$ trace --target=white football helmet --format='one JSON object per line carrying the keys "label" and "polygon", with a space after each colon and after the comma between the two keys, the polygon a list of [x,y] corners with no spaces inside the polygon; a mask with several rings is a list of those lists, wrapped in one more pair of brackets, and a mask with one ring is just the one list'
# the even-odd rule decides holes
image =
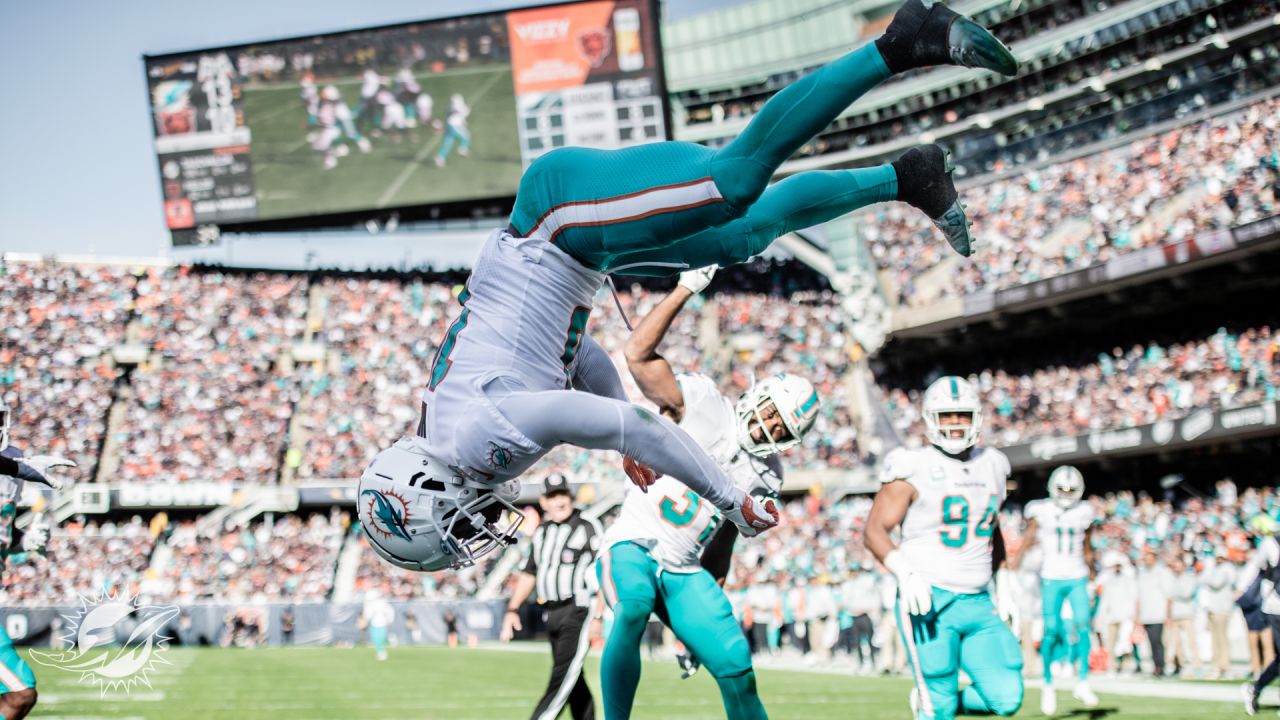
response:
{"label": "white football helmet", "polygon": [[[736,411],[738,418],[738,440],[741,447],[754,456],[767,457],[794,446],[801,442],[805,433],[813,426],[821,403],[818,394],[810,381],[801,377],[782,373],[767,378],[751,387],[737,402]],[[750,435],[754,420],[761,427],[767,427],[761,412],[772,404],[776,409],[788,433],[788,438],[775,442],[766,431],[763,441],[757,441]]]}
{"label": "white football helmet", "polygon": [[421,438],[405,437],[377,455],[362,475],[358,487],[358,516],[365,533],[376,553],[391,564],[406,569],[427,572],[468,566],[494,549],[515,543],[517,530],[525,516],[511,503],[519,494],[519,481],[515,479],[495,484],[462,469],[445,464],[428,453]]}
{"label": "white football helmet", "polygon": [[[943,376],[931,384],[924,393],[922,411],[928,441],[951,455],[960,454],[977,443],[981,431],[982,421],[981,401],[974,386],[963,378],[955,376]],[[972,419],[967,425],[961,424],[941,425],[940,416],[946,413],[968,413]],[[953,436],[955,431],[964,431],[960,437]]]}
{"label": "white football helmet", "polygon": [[320,96],[323,100],[330,101],[338,101],[340,98],[340,93],[337,87],[333,85],[327,85],[320,91]]}
{"label": "white football helmet", "polygon": [[1054,469],[1050,475],[1047,483],[1049,495],[1055,504],[1064,509],[1072,507],[1080,501],[1084,494],[1084,480],[1080,471],[1072,466],[1065,465]]}
{"label": "white football helmet", "polygon": [[11,412],[7,404],[0,400],[0,452],[9,447],[9,433],[11,425]]}

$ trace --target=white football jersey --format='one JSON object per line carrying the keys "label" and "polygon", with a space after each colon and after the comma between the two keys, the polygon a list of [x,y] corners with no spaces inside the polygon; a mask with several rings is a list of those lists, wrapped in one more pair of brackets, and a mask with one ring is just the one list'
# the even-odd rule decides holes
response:
{"label": "white football jersey", "polygon": [[[629,484],[619,516],[605,534],[604,547],[629,540],[645,547],[665,571],[683,573],[699,571],[701,553],[723,520],[721,512],[676,479],[664,475],[646,493]],[[705,375],[682,374],[677,376],[684,400],[684,413],[680,425],[727,473],[738,487],[750,492],[776,493],[782,482],[781,466],[776,456],[757,458],[742,450],[735,439],[736,415],[731,402],[721,394],[711,379]]]}
{"label": "white football jersey", "polygon": [[1084,546],[1086,531],[1098,520],[1091,504],[1080,502],[1065,510],[1052,501],[1043,499],[1029,502],[1024,509],[1024,516],[1028,521],[1033,519],[1037,522],[1036,540],[1043,550],[1042,578],[1054,580],[1076,580],[1088,577],[1089,569],[1085,561]]}
{"label": "white football jersey", "polygon": [[1010,463],[999,449],[973,448],[967,461],[958,460],[930,446],[918,449],[897,448],[886,455],[882,471],[882,483],[902,480],[911,484],[917,493],[902,522],[902,541],[899,547],[905,558],[934,586],[957,593],[976,593],[985,589],[992,577],[992,537],[998,523],[1000,507],[1006,496],[1006,480],[1010,474]]}
{"label": "white football jersey", "polygon": [[566,389],[579,347],[583,341],[594,295],[604,282],[605,274],[588,269],[551,244],[538,239],[513,237],[505,230],[495,230],[484,245],[458,302],[463,306],[442,341],[433,364],[429,383],[423,394],[424,422],[419,429],[431,453],[447,464],[474,470],[498,483],[519,476],[547,452],[514,428],[489,400],[484,389],[496,382],[507,390],[534,391]]}
{"label": "white football jersey", "polygon": [[[24,489],[25,481],[16,477],[0,474],[0,552],[12,544],[14,523],[17,515],[17,504],[21,497]],[[17,460],[23,457],[22,452],[12,445],[0,452],[5,456]]]}

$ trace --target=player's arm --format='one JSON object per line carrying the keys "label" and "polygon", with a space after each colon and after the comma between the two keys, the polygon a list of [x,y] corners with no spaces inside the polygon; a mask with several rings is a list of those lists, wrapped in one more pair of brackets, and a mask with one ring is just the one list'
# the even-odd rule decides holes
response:
{"label": "player's arm", "polygon": [[656,350],[675,318],[691,297],[705,288],[715,271],[714,266],[680,274],[679,283],[656,307],[643,317],[628,339],[624,351],[629,371],[646,398],[657,405],[661,413],[677,423],[682,420],[684,409],[683,396],[670,363]]}
{"label": "player's arm", "polygon": [[[999,571],[1004,564],[1007,558],[1007,549],[1005,543],[1003,534],[998,520],[993,523],[992,534],[992,567],[993,573]],[[1021,552],[1020,552],[1014,562],[1020,559]],[[1017,567],[1016,564],[1011,567]]]}
{"label": "player's arm", "polygon": [[710,573],[718,585],[723,586],[731,565],[732,553],[736,540],[739,534],[732,523],[721,526],[705,548],[700,559],[701,566]]}
{"label": "player's arm", "polygon": [[628,400],[619,374],[607,352],[589,334],[584,336],[575,359],[571,380],[574,389],[588,392],[592,394],[624,401]]}
{"label": "player's arm", "polygon": [[42,471],[35,466],[41,466],[45,472],[52,467],[75,467],[75,463],[67,459],[55,456],[46,456],[42,455],[31,458],[26,462],[5,456],[0,456],[0,474],[18,478],[25,481],[39,483],[55,489],[59,488],[60,484],[46,477]]}
{"label": "player's arm", "polygon": [[565,443],[588,449],[614,450],[656,472],[672,476],[724,512],[727,519],[744,529],[744,535],[755,535],[778,524],[773,501],[757,502],[736,486],[733,481],[686,432],[670,421],[636,405],[575,391],[541,391],[511,394],[497,402],[498,409],[511,424],[537,445],[547,449]]}
{"label": "player's arm", "polygon": [[879,561],[889,567],[889,558],[897,549],[890,536],[891,531],[900,525],[910,505],[916,497],[916,490],[910,483],[899,478],[884,484],[876,494],[867,522],[865,536],[865,545]]}
{"label": "player's arm", "polygon": [[[1009,564],[1010,569],[1016,569],[1020,568],[1024,556],[1037,541],[1037,536],[1038,524],[1035,518],[1031,517],[1027,521],[1018,549],[1009,560]],[[1002,556],[1004,554],[1005,548],[1002,536],[999,542]],[[1086,550],[1086,558],[1090,551]]]}
{"label": "player's arm", "polygon": [[514,633],[522,630],[522,623],[520,619],[520,609],[531,595],[536,583],[536,577],[537,565],[535,553],[531,552],[525,566],[517,575],[516,584],[511,597],[504,612],[500,633],[500,640],[507,643],[514,637]]}

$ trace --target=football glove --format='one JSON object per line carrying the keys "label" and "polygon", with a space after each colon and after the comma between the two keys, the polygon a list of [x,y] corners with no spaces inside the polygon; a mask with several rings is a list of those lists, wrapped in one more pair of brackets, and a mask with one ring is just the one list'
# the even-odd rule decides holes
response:
{"label": "football glove", "polygon": [[623,461],[624,472],[633,483],[643,492],[647,493],[649,487],[655,483],[658,475],[653,469],[625,455]]}
{"label": "football glove", "polygon": [[703,291],[708,286],[718,269],[718,266],[714,265],[687,271],[681,273],[678,278],[678,285],[687,289],[693,294],[697,294]]}
{"label": "football glove", "polygon": [[46,476],[50,469],[64,467],[76,467],[76,463],[68,459],[59,456],[39,455],[19,460],[19,477],[25,481],[35,482],[46,485],[56,490],[61,489],[63,485],[62,481]]}
{"label": "football glove", "polygon": [[744,492],[739,491],[741,495],[731,508],[723,512],[728,520],[736,525],[740,533],[746,537],[753,537],[777,525],[779,521],[778,511],[773,500],[766,500],[761,502]]}
{"label": "football glove", "polygon": [[21,547],[24,552],[33,553],[42,553],[49,540],[50,529],[44,518],[40,516],[27,526],[23,533]]}
{"label": "football glove", "polygon": [[994,580],[997,612],[1001,620],[1007,624],[1016,636],[1020,636],[1020,612],[1017,601],[1016,579],[1012,571],[1006,568],[1002,568],[995,573]]}
{"label": "football glove", "polygon": [[930,583],[913,569],[900,551],[895,549],[885,557],[883,563],[888,570],[893,573],[898,583],[899,598],[910,614],[923,616],[929,614],[932,609],[932,596]]}

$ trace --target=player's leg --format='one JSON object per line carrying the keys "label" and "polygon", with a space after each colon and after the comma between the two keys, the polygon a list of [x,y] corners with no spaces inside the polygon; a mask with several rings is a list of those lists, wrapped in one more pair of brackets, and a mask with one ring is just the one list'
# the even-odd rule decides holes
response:
{"label": "player's leg", "polygon": [[658,566],[649,553],[635,543],[625,542],[615,544],[604,550],[597,561],[597,571],[602,592],[613,613],[613,623],[606,641],[600,667],[601,683],[606,720],[629,718],[641,672],[640,645],[657,597],[656,578]]}
{"label": "player's leg", "polygon": [[895,72],[936,64],[956,64],[986,67],[1009,75],[1016,72],[1017,61],[991,34],[937,2],[926,7],[921,0],[907,0],[882,37],[797,80],[770,99],[735,140],[717,151],[691,143],[659,143],[609,151],[574,148],[557,149],[537,159],[522,176],[512,217],[513,232],[554,242],[588,267],[605,270],[616,255],[667,246],[690,235],[739,217],[758,199],[779,166],[831,122],[856,99]]}
{"label": "player's leg", "polygon": [[[663,276],[681,271],[683,267],[725,266],[743,262],[762,252],[777,238],[793,231],[821,224],[875,203],[898,200],[910,203],[932,218],[944,216],[957,206],[957,195],[951,176],[952,169],[942,149],[934,144],[911,149],[895,162],[869,168],[846,170],[803,172],[771,185],[743,217],[685,238],[672,246],[621,255],[609,263],[609,270],[625,270],[628,274]],[[965,256],[971,252],[967,222],[961,220],[954,224],[940,225],[953,246]]]}
{"label": "player's leg", "polygon": [[37,700],[36,679],[30,667],[17,653],[10,638],[4,628],[0,626],[0,717],[4,720],[20,720],[25,717],[35,705]]}
{"label": "player's leg", "polygon": [[676,635],[716,680],[722,695],[727,717],[744,720],[765,720],[767,714],[758,694],[747,640],[733,615],[729,600],[710,574],[704,570],[694,573],[661,573],[658,582],[663,601],[668,610],[672,628]]}
{"label": "player's leg", "polygon": [[1042,580],[1041,590],[1044,631],[1041,648],[1045,686],[1052,686],[1053,682],[1052,666],[1060,657],[1064,646],[1067,642],[1067,629],[1062,619],[1062,608],[1067,599],[1070,585],[1062,580]]}
{"label": "player's leg", "polygon": [[1071,660],[1077,669],[1077,685],[1072,694],[1087,706],[1096,706],[1098,699],[1087,683],[1089,675],[1089,660],[1091,649],[1091,641],[1092,609],[1088,592],[1088,582],[1085,577],[1073,582],[1067,596],[1067,600],[1072,612],[1072,619],[1067,631],[1071,644]]}
{"label": "player's leg", "polygon": [[917,720],[951,720],[955,717],[959,699],[959,668],[960,636],[958,627],[951,623],[949,616],[954,594],[934,587],[933,592],[933,610],[927,616],[912,616],[899,601],[896,606],[898,625],[907,653],[908,663],[916,685],[912,698],[912,707]]}
{"label": "player's leg", "polygon": [[1024,691],[1021,671],[1023,666],[1020,646],[1012,632],[999,618],[988,596],[968,596],[959,604],[965,614],[966,626],[960,649],[960,666],[974,682],[962,692],[959,712],[966,715],[994,715],[1007,716],[1016,713],[1022,703]]}

